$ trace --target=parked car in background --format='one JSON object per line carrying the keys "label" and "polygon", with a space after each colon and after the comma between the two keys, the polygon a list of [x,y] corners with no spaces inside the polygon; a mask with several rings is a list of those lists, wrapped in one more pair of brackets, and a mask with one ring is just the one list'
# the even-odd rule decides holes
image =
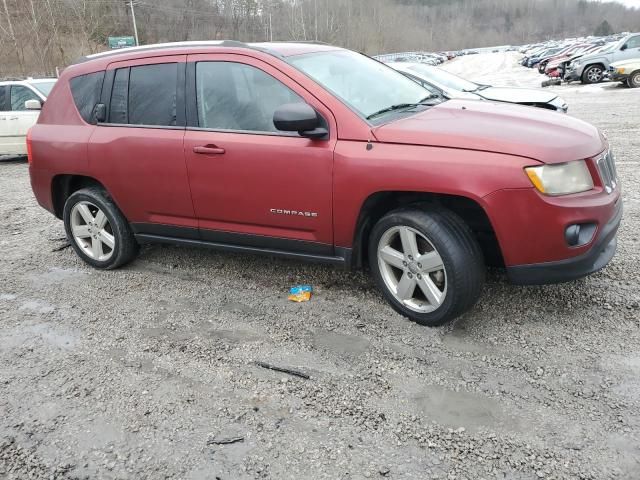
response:
{"label": "parked car in background", "polygon": [[403,63],[389,63],[388,65],[404,74],[426,87],[430,86],[438,89],[443,92],[446,97],[450,98],[484,100],[511,103],[548,109],[565,113],[569,110],[567,103],[560,97],[552,92],[534,89],[503,87],[497,87],[479,84],[463,79],[440,68],[416,63],[401,62]]}
{"label": "parked car in background", "polygon": [[614,63],[610,65],[609,73],[612,81],[621,82],[625,83],[632,88],[640,88],[640,55],[638,58]]}
{"label": "parked car in background", "polygon": [[553,57],[547,62],[544,73],[550,77],[555,77],[564,78],[567,65],[581,56],[603,50],[602,46],[595,44],[589,44],[589,45],[576,50],[570,53]]}
{"label": "parked car in background", "polygon": [[634,33],[623,38],[616,43],[611,47],[602,51],[585,55],[571,62],[567,67],[565,78],[566,81],[580,81],[586,84],[600,83],[603,80],[607,71],[612,63],[640,57],[640,33]]}
{"label": "parked car in background", "polygon": [[25,80],[7,81],[0,82],[0,155],[27,155],[26,139],[27,131],[37,122],[41,108],[55,83],[57,79],[29,79]]}

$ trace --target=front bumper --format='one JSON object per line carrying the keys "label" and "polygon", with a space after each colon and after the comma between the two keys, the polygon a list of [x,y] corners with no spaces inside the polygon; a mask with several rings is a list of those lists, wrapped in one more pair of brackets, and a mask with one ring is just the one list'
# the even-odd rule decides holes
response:
{"label": "front bumper", "polygon": [[564,80],[567,81],[577,81],[581,80],[583,68],[578,68],[580,69],[567,69],[565,73]]}
{"label": "front bumper", "polygon": [[584,277],[598,271],[606,266],[615,255],[617,243],[616,235],[622,218],[623,209],[622,200],[618,199],[614,216],[600,230],[599,236],[590,249],[579,256],[563,260],[536,264],[512,266],[507,268],[507,273],[510,281],[515,284],[524,285],[535,285],[561,283]]}
{"label": "front bumper", "polygon": [[609,78],[614,82],[624,82],[628,79],[629,75],[627,74],[623,74],[617,73],[613,71],[609,71],[608,74],[609,74]]}

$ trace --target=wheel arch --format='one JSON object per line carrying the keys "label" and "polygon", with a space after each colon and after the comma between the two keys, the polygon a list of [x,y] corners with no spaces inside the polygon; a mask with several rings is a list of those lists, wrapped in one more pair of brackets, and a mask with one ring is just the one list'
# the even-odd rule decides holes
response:
{"label": "wheel arch", "polygon": [[590,68],[594,66],[600,66],[606,73],[607,68],[604,61],[600,60],[596,60],[585,65],[583,69],[582,75]]}
{"label": "wheel arch", "polygon": [[99,187],[106,190],[103,184],[93,177],[77,174],[60,174],[52,177],[51,188],[52,202],[54,213],[57,218],[62,219],[63,217],[64,206],[67,199],[75,192],[83,188],[92,187]]}
{"label": "wheel arch", "polygon": [[368,256],[368,239],[372,229],[379,219],[388,213],[399,208],[413,206],[419,208],[430,205],[438,205],[446,208],[457,214],[469,225],[480,245],[488,265],[503,266],[504,262],[501,249],[492,223],[484,207],[475,199],[465,196],[458,195],[426,192],[402,191],[382,191],[371,194],[362,204],[357,221],[353,240],[351,264],[352,268],[361,268],[366,264]]}

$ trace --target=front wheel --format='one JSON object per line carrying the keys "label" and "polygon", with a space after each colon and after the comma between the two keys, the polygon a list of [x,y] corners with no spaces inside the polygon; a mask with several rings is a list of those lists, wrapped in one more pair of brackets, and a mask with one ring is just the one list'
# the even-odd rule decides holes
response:
{"label": "front wheel", "polygon": [[640,88],[640,69],[639,71],[633,72],[629,77],[627,80],[627,83],[630,88]]}
{"label": "front wheel", "polygon": [[438,326],[454,319],[471,308],[479,298],[484,281],[485,271],[483,256],[475,237],[462,219],[452,212],[438,207],[429,206],[422,208],[408,208],[391,212],[378,221],[371,233],[369,240],[369,261],[373,276],[388,301],[397,312],[420,324],[427,326]]}
{"label": "front wheel", "polygon": [[129,224],[107,193],[102,189],[95,187],[89,187],[75,192],[65,202],[63,219],[66,232],[69,241],[80,258],[95,268],[104,269],[113,269],[123,265],[134,259],[138,252],[139,247],[131,231]]}
{"label": "front wheel", "polygon": [[602,81],[604,77],[604,71],[602,67],[598,65],[592,65],[587,68],[584,72],[582,78],[582,82],[586,84],[593,84],[598,83]]}

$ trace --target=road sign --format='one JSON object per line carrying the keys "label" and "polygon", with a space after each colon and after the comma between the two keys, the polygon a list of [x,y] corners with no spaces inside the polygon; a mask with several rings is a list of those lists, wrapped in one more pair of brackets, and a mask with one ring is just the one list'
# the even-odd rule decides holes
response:
{"label": "road sign", "polygon": [[120,37],[109,37],[108,42],[109,48],[114,49],[118,49],[131,47],[135,46],[135,38],[132,36],[124,36]]}

